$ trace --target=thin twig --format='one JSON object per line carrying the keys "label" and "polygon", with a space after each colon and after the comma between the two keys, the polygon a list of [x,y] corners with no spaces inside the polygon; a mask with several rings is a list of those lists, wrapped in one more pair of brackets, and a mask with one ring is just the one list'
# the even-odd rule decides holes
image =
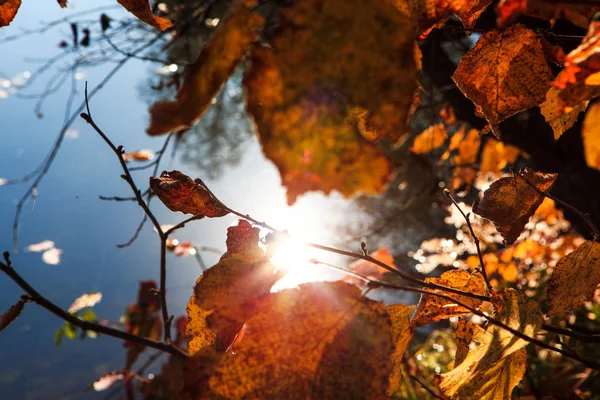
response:
{"label": "thin twig", "polygon": [[480,246],[480,242],[478,238],[475,234],[470,221],[470,214],[465,214],[448,189],[444,189],[444,193],[446,196],[453,204],[458,210],[465,220],[471,236],[476,247],[480,263],[480,270],[485,282],[489,293],[493,293],[493,289],[491,285],[485,269],[485,266]]}
{"label": "thin twig", "polygon": [[416,375],[409,374],[410,378],[414,380],[424,389],[437,399],[443,400],[447,400],[447,397],[443,397],[439,395],[436,393],[415,376]]}
{"label": "thin twig", "polygon": [[541,328],[547,331],[570,337],[577,340],[585,342],[589,342],[600,343],[600,334],[589,334],[576,332],[568,329],[557,327],[551,325],[543,324]]}
{"label": "thin twig", "polygon": [[25,281],[11,266],[8,252],[4,252],[4,256],[6,263],[0,262],[0,270],[3,272],[25,291],[31,300],[60,318],[83,330],[93,331],[98,333],[147,346],[173,355],[182,359],[187,359],[189,355],[171,343],[164,343],[158,342],[103,325],[88,321],[81,320],[72,314],[62,309],[44,297]]}

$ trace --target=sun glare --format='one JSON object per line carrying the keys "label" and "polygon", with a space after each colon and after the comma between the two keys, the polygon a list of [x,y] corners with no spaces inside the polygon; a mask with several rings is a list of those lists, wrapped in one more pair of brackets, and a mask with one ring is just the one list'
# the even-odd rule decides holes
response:
{"label": "sun glare", "polygon": [[324,280],[326,277],[323,268],[309,261],[316,256],[314,250],[304,245],[298,241],[290,238],[281,243],[275,253],[270,260],[279,268],[288,272],[285,276],[273,286],[273,292],[288,288],[293,288],[303,283]]}

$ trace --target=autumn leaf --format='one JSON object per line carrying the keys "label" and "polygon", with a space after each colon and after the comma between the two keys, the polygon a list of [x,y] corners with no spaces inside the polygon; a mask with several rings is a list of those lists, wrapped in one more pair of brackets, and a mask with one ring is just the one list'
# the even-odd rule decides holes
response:
{"label": "autumn leaf", "polygon": [[499,123],[510,116],[542,103],[553,79],[553,75],[545,59],[544,52],[535,32],[517,23],[503,31],[491,30],[482,35],[473,48],[463,56],[452,78],[461,91],[476,105],[478,115],[486,118],[494,135],[500,139]]}
{"label": "autumn leaf", "polygon": [[554,86],[552,86],[546,95],[546,100],[540,106],[540,111],[553,130],[555,140],[559,139],[565,131],[572,127],[578,119],[580,113],[586,110],[589,103],[589,101],[585,100],[573,107],[568,107],[568,110],[565,110],[564,103],[560,98],[561,90]]}
{"label": "autumn leaf", "polygon": [[526,180],[542,192],[548,192],[557,177],[557,174],[537,172],[524,168],[515,173],[513,177],[502,178],[494,182],[479,201],[474,204],[473,211],[484,218],[491,220],[502,235],[506,246],[514,243],[523,230],[529,219],[534,213],[545,197],[529,185]]}
{"label": "autumn leaf", "polygon": [[428,153],[438,148],[443,145],[448,137],[447,132],[443,124],[436,124],[428,127],[415,138],[410,151],[416,154],[423,154]]}
{"label": "autumn leaf", "polygon": [[586,241],[575,250],[559,260],[554,270],[547,283],[546,291],[550,307],[548,313],[550,315],[557,315],[575,310],[586,302],[592,300],[595,291],[600,282],[600,244],[596,242]]}
{"label": "autumn leaf", "polygon": [[481,153],[480,173],[483,174],[491,173],[495,175],[499,174],[507,165],[515,163],[521,152],[517,147],[506,144],[493,138],[488,138]]}
{"label": "autumn leaf", "polygon": [[588,25],[593,15],[600,10],[600,6],[591,4],[583,4],[586,2],[558,1],[536,0],[500,0],[496,9],[498,16],[498,26],[502,27],[509,23],[522,14],[547,20],[566,19],[570,20],[574,24],[584,28]]}
{"label": "autumn leaf", "polygon": [[389,355],[395,351],[391,323],[384,305],[361,296],[361,292],[357,287],[341,282],[319,282],[301,285],[298,289],[282,290],[259,299],[254,306],[254,314],[247,322],[248,330],[243,339],[236,347],[236,354],[226,357],[209,380],[209,387],[214,398],[243,398],[328,399],[351,398],[385,399],[392,362]]}
{"label": "autumn leaf", "polygon": [[[515,336],[511,332],[490,323],[485,330],[474,324],[461,325],[461,329],[457,331],[457,354],[454,367],[451,371],[440,376],[440,388],[453,399],[470,400],[470,399],[499,400],[510,399],[513,389],[517,385],[524,375],[526,367],[526,352],[524,348],[529,342]],[[536,302],[528,299],[521,293],[513,289],[506,289],[492,295],[492,302],[497,310],[495,318],[511,328],[523,333],[532,338],[542,325],[542,315]]]}
{"label": "autumn leaf", "polygon": [[125,162],[134,161],[145,161],[152,160],[154,157],[154,153],[150,150],[140,150],[138,151],[126,153],[123,154],[123,158]]}
{"label": "autumn leaf", "polygon": [[5,0],[0,5],[0,27],[6,26],[10,24],[14,18],[22,2],[21,0]]}
{"label": "autumn leaf", "polygon": [[0,316],[0,332],[2,331],[18,318],[22,312],[22,311],[27,300],[21,299],[7,310]]}
{"label": "autumn leaf", "polygon": [[[373,278],[378,280],[382,279],[384,274],[389,272],[389,271],[371,262],[363,260],[357,260],[348,266],[349,269],[361,275]],[[381,262],[393,268],[395,268],[393,256],[389,252],[387,248],[383,247],[371,253],[370,256],[376,260]],[[351,275],[347,275],[344,279],[344,281],[360,286],[366,283],[362,280]]]}
{"label": "autumn leaf", "polygon": [[600,170],[600,102],[595,102],[586,113],[581,133],[582,137],[585,157],[587,165],[592,168]]}
{"label": "autumn leaf", "polygon": [[401,390],[403,375],[403,358],[407,348],[412,338],[412,331],[410,323],[410,315],[416,306],[409,306],[402,304],[394,304],[386,307],[391,320],[392,333],[395,346],[394,352],[391,356],[393,368],[389,378],[389,385],[387,395],[391,398]]}
{"label": "autumn leaf", "polygon": [[[453,303],[449,300],[435,295],[422,294],[421,298],[411,321],[411,326],[415,328],[444,319],[462,315],[471,312],[470,310],[457,304]],[[444,272],[439,278],[426,278],[425,281],[471,293],[484,296],[486,295],[486,289],[484,281],[481,275],[477,273],[472,274],[467,271],[455,269]],[[481,305],[482,301],[468,297],[445,292],[435,289],[425,289],[426,291],[434,293],[444,294],[457,300],[475,309]]]}
{"label": "autumn leaf", "polygon": [[195,180],[177,170],[168,172],[164,171],[159,178],[150,177],[150,187],[167,207],[172,211],[176,212],[178,211],[186,214],[201,215],[209,217],[220,217],[228,214],[226,207],[217,199],[213,196],[200,179]]}
{"label": "autumn leaf", "polygon": [[191,339],[189,345],[190,353],[194,354],[204,347],[215,347],[219,352],[227,349],[248,318],[252,315],[250,307],[257,297],[268,293],[275,282],[285,274],[280,270],[275,273],[275,265],[268,261],[262,249],[258,246],[260,229],[252,227],[246,220],[240,220],[237,226],[228,228],[227,241],[227,251],[216,265],[204,272],[198,279],[187,308],[189,319],[187,334]]}
{"label": "autumn leaf", "polygon": [[471,129],[467,132],[464,124],[452,137],[447,150],[441,157],[442,161],[448,159],[453,151],[457,150],[457,154],[453,156],[452,161],[454,168],[450,186],[454,190],[469,190],[476,177],[476,164],[481,142],[481,136],[478,130]]}
{"label": "autumn leaf", "polygon": [[567,112],[577,108],[586,108],[582,104],[600,95],[600,52],[597,51],[600,44],[600,21],[592,21],[585,37],[579,46],[568,54],[565,60],[563,72],[562,70],[552,84],[560,90],[558,95],[560,108]]}
{"label": "autumn leaf", "polygon": [[218,25],[210,40],[206,43],[197,59],[191,64],[186,67],[184,80],[175,101],[163,101],[155,103],[150,109],[151,121],[147,133],[151,135],[158,135],[189,127],[199,120],[211,103],[215,96],[247,52],[251,45],[258,37],[259,31],[263,28],[264,18],[251,10],[258,2],[254,0],[236,0],[231,7],[229,12]]}
{"label": "autumn leaf", "polygon": [[144,22],[160,30],[164,30],[168,28],[172,25],[171,21],[165,18],[153,15],[149,5],[148,0],[117,0],[122,6],[139,19]]}

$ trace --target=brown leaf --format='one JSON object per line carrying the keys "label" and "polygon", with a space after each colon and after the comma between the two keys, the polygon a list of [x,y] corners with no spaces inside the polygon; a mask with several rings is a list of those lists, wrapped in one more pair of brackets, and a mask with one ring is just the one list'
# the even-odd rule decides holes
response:
{"label": "brown leaf", "polygon": [[547,295],[550,306],[548,314],[555,315],[573,311],[588,301],[592,300],[595,291],[600,282],[600,244],[596,242],[586,241],[575,250],[559,260],[554,270],[547,283]]}
{"label": "brown leaf", "polygon": [[518,23],[502,31],[491,30],[482,35],[473,49],[463,56],[452,78],[460,89],[476,106],[479,116],[484,116],[488,121],[494,135],[500,138],[499,122],[519,112],[542,103],[553,79],[553,75],[546,61],[542,47],[535,32]]}
{"label": "brown leaf", "polygon": [[[415,328],[444,319],[462,315],[471,312],[470,310],[439,296],[422,294],[416,311],[411,321],[411,326]],[[450,270],[445,272],[438,278],[425,278],[426,282],[453,288],[474,294],[482,295],[486,295],[486,289],[484,281],[479,273],[472,274],[464,270]],[[477,308],[481,305],[482,301],[468,297],[445,292],[440,290],[425,289],[429,292],[444,294],[468,305],[473,308]]]}
{"label": "brown leaf", "polygon": [[416,306],[409,306],[402,304],[394,304],[386,307],[388,313],[391,319],[393,339],[395,346],[392,356],[393,368],[389,380],[389,385],[387,394],[391,398],[401,390],[402,380],[403,359],[407,348],[412,338],[412,331],[410,323],[410,315]]}
{"label": "brown leaf", "polygon": [[566,0],[560,1],[536,0],[500,0],[496,9],[498,16],[498,26],[502,27],[509,23],[522,14],[548,20],[567,19],[579,26],[585,28],[589,23],[593,15],[600,10],[600,6],[591,4],[583,4],[586,2],[574,2]]}
{"label": "brown leaf", "polygon": [[546,101],[540,105],[540,110],[543,115],[552,128],[553,130],[555,140],[559,139],[565,131],[572,127],[578,119],[580,113],[586,110],[589,103],[588,100],[583,101],[575,106],[565,110],[564,103],[560,98],[561,90],[554,86],[552,86],[546,95]]}
{"label": "brown leaf", "polygon": [[553,84],[556,87],[560,89],[559,98],[559,107],[568,112],[575,108],[586,108],[581,104],[600,95],[600,53],[598,49],[600,45],[600,21],[592,21],[586,36],[578,47],[567,55],[564,65],[564,70],[560,72]]}
{"label": "brown leaf", "polygon": [[586,114],[583,124],[581,135],[582,135],[585,158],[588,166],[595,169],[600,170],[600,102],[595,102],[589,109]]}
{"label": "brown leaf", "polygon": [[336,399],[351,398],[385,399],[392,362],[390,356],[394,350],[390,319],[383,304],[362,297],[359,288],[342,282],[320,282],[302,285],[297,289],[282,290],[259,299],[254,306],[254,314],[247,322],[248,329],[243,339],[236,347],[236,354],[225,358],[209,381],[212,397],[225,398]]}
{"label": "brown leaf", "polygon": [[410,150],[412,152],[416,154],[423,154],[428,153],[443,145],[448,137],[447,132],[443,124],[436,124],[428,127],[416,137]]}
{"label": "brown leaf", "polygon": [[187,333],[191,340],[189,344],[190,353],[194,354],[206,347],[214,347],[220,352],[228,348],[248,318],[252,315],[250,307],[256,298],[268,293],[275,282],[283,276],[283,271],[275,272],[275,265],[270,263],[259,246],[259,229],[252,227],[246,220],[240,220],[237,226],[228,228],[227,241],[227,251],[215,266],[204,272],[198,279],[187,308],[189,319]]}
{"label": "brown leaf", "polygon": [[22,2],[21,0],[9,0],[7,1],[3,1],[0,5],[0,27],[6,26],[10,24],[14,18]]}
{"label": "brown leaf", "polygon": [[57,0],[58,3],[61,8],[66,8],[67,6],[67,0]]}
{"label": "brown leaf", "polygon": [[199,180],[195,180],[177,170],[168,172],[164,171],[159,178],[150,177],[150,186],[164,204],[171,210],[175,212],[179,211],[186,214],[201,215],[209,217],[221,217],[228,214],[226,207],[217,199],[213,196],[203,183]]}
{"label": "brown leaf", "polygon": [[149,5],[148,0],[117,0],[122,6],[139,19],[144,22],[160,30],[164,30],[168,28],[172,25],[171,21],[165,18],[160,17],[153,15]]}
{"label": "brown leaf", "polygon": [[257,1],[251,0],[236,0],[231,7],[230,11],[218,25],[209,42],[205,45],[197,59],[191,64],[186,67],[184,79],[175,101],[163,101],[155,103],[150,109],[151,123],[146,132],[151,135],[161,135],[172,131],[189,127],[199,120],[208,107],[215,96],[247,52],[251,45],[258,37],[259,32],[264,23],[264,18],[250,9],[256,5]]}
{"label": "brown leaf", "polygon": [[[458,352],[453,370],[441,375],[440,387],[444,393],[454,399],[470,399],[501,400],[510,399],[513,389],[523,377],[526,369],[526,352],[523,348],[529,343],[506,330],[490,323],[485,330],[476,325],[470,324],[457,331]],[[521,293],[513,289],[506,289],[492,295],[492,302],[497,310],[495,318],[513,329],[521,332],[532,338],[542,325],[542,316],[536,302],[529,300]]]}
{"label": "brown leaf", "polygon": [[0,332],[2,331],[18,318],[22,312],[26,300],[21,299],[7,310],[0,316]]}
{"label": "brown leaf", "polygon": [[473,211],[479,215],[492,221],[503,237],[506,245],[514,243],[523,230],[529,219],[545,198],[523,180],[525,179],[532,184],[542,192],[548,192],[557,177],[557,174],[537,172],[525,168],[520,170],[512,177],[501,178],[493,183],[484,193],[482,199],[474,204]]}

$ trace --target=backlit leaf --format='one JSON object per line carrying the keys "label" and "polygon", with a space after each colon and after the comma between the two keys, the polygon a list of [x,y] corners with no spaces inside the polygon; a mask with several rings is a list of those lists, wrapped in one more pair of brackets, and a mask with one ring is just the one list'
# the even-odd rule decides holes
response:
{"label": "backlit leaf", "polygon": [[584,302],[592,300],[595,291],[600,282],[600,244],[596,242],[586,241],[574,251],[559,260],[554,270],[547,283],[546,291],[550,306],[548,314],[555,315],[572,311],[583,305]]}
{"label": "backlit leaf", "polygon": [[444,144],[448,136],[447,132],[443,124],[436,124],[428,127],[416,137],[410,150],[412,152],[418,154],[423,154],[428,153]]}
{"label": "backlit leaf", "polygon": [[476,177],[476,171],[475,166],[479,152],[481,141],[481,136],[478,130],[471,129],[467,132],[464,124],[452,137],[448,149],[442,156],[442,160],[447,160],[450,156],[451,152],[457,150],[457,154],[452,157],[452,165],[454,166],[452,179],[450,187],[454,190],[468,190],[471,186]]}
{"label": "backlit leaf", "polygon": [[[363,260],[357,260],[348,266],[349,269],[361,275],[380,280],[384,277],[382,276],[389,271],[371,262]],[[383,247],[371,253],[370,256],[379,261],[393,268],[395,268],[393,256],[389,252],[387,248]],[[360,286],[365,283],[363,280],[356,278],[351,275],[347,275],[344,279],[346,282],[353,283]]]}
{"label": "backlit leaf", "polygon": [[520,170],[511,177],[502,178],[494,182],[479,201],[474,204],[473,211],[479,215],[492,221],[503,237],[505,244],[509,245],[515,242],[531,217],[545,198],[523,180],[525,179],[532,184],[542,192],[548,192],[557,177],[558,174],[537,172],[525,168]]}
{"label": "backlit leaf", "polygon": [[543,102],[553,77],[552,73],[546,61],[542,47],[535,32],[518,23],[502,31],[491,30],[482,35],[474,47],[461,60],[452,78],[463,93],[475,104],[479,115],[487,119],[494,135],[500,137],[499,124],[502,120]]}
{"label": "backlit leaf", "polygon": [[270,263],[259,246],[259,229],[252,227],[246,220],[240,220],[237,226],[228,228],[227,241],[227,251],[216,265],[204,272],[198,279],[187,308],[189,319],[187,327],[187,334],[191,339],[189,343],[190,354],[194,354],[204,347],[214,347],[219,351],[226,350],[251,314],[250,307],[256,298],[268,293],[275,282],[283,276],[282,271],[275,272],[275,265]]}
{"label": "backlit leaf", "polygon": [[[471,311],[448,300],[437,296],[422,294],[416,311],[411,321],[411,327],[416,328],[443,319],[462,315],[471,312]],[[464,270],[450,270],[445,272],[438,278],[426,278],[425,281],[475,294],[482,295],[486,295],[486,289],[484,281],[479,273],[472,274]],[[424,289],[430,292],[444,294],[456,299],[461,302],[466,304],[473,308],[477,308],[481,305],[482,301],[468,297],[454,294],[438,290]]]}
{"label": "backlit leaf", "polygon": [[226,82],[253,42],[258,38],[258,34],[265,20],[258,14],[249,10],[258,3],[253,0],[236,0],[232,6],[230,12],[218,25],[209,42],[205,45],[197,59],[191,64],[186,67],[184,80],[175,101],[164,101],[155,103],[150,109],[151,122],[147,132],[151,135],[159,135],[191,126],[200,118],[222,86]]}
{"label": "backlit leaf", "polygon": [[[453,370],[441,375],[440,387],[444,393],[454,399],[468,400],[475,399],[501,400],[510,399],[513,389],[523,377],[526,367],[526,353],[524,349],[528,342],[515,336],[508,331],[493,324],[489,324],[485,330],[476,325],[462,325],[462,329],[457,332],[458,351]],[[497,310],[495,318],[511,328],[533,337],[542,325],[542,315],[536,302],[529,300],[521,293],[513,289],[506,289],[492,295],[492,302]]]}
{"label": "backlit leaf", "polygon": [[91,292],[82,295],[74,300],[73,304],[69,307],[68,312],[71,313],[75,313],[84,308],[88,307],[92,307],[101,301],[103,295],[99,292]]}
{"label": "backlit leaf", "polygon": [[412,338],[412,331],[409,316],[416,306],[409,306],[402,304],[394,304],[386,307],[391,320],[393,340],[395,345],[394,351],[391,357],[393,365],[389,379],[388,396],[392,397],[396,393],[401,390],[403,375],[403,358],[407,348]]}
{"label": "backlit leaf", "polygon": [[123,158],[125,162],[134,161],[145,161],[152,160],[154,157],[154,153],[150,150],[141,150],[137,151],[123,154]]}
{"label": "backlit leaf", "polygon": [[482,174],[490,173],[494,174],[498,174],[509,164],[515,163],[521,152],[517,147],[506,144],[493,138],[489,138],[486,142],[481,155],[480,172]]}
{"label": "backlit leaf", "polygon": [[548,20],[567,19],[579,26],[585,28],[594,14],[600,10],[600,6],[591,4],[585,4],[585,2],[575,2],[566,0],[560,1],[536,0],[500,0],[496,10],[498,14],[498,25],[502,27],[522,14]]}
{"label": "backlit leaf", "polygon": [[163,30],[169,28],[172,24],[170,20],[157,16],[153,15],[148,0],[117,0],[121,5],[139,19],[144,22],[158,29]]}
{"label": "backlit leaf", "polygon": [[581,133],[582,137],[585,157],[588,167],[600,170],[600,102],[595,102],[586,113]]}
{"label": "backlit leaf", "polygon": [[579,46],[568,54],[565,61],[563,71],[560,72],[553,84],[556,87],[560,89],[559,98],[559,106],[563,108],[565,112],[569,112],[574,108],[581,108],[583,103],[591,99],[600,95],[600,50],[600,21],[593,21],[589,26],[588,33]]}
{"label": "backlit leaf", "polygon": [[21,0],[8,0],[0,2],[0,27],[6,26],[10,24],[14,18],[22,2]]}
{"label": "backlit leaf", "polygon": [[26,300],[21,299],[7,310],[0,316],[0,332],[2,331],[18,318],[22,312]]}
{"label": "backlit leaf", "polygon": [[572,127],[577,120],[581,112],[585,111],[590,101],[585,100],[573,107],[569,107],[567,112],[563,102],[559,97],[561,90],[554,86],[552,86],[546,95],[546,101],[540,105],[540,110],[543,115],[552,128],[554,133],[554,139],[558,140],[566,130]]}
{"label": "backlit leaf", "polygon": [[362,297],[359,288],[342,282],[302,284],[298,289],[290,289],[270,294],[258,300],[254,307],[254,314],[247,322],[248,329],[243,339],[236,347],[236,354],[225,358],[209,381],[209,387],[215,398],[243,398],[328,399],[351,398],[385,399],[392,363],[390,356],[394,350],[393,336],[389,317],[383,304]]}
{"label": "backlit leaf", "polygon": [[168,172],[164,171],[159,178],[150,177],[150,186],[164,204],[172,211],[196,215],[203,215],[209,217],[220,217],[228,214],[228,212],[220,201],[213,196],[200,180],[195,180],[177,170]]}

